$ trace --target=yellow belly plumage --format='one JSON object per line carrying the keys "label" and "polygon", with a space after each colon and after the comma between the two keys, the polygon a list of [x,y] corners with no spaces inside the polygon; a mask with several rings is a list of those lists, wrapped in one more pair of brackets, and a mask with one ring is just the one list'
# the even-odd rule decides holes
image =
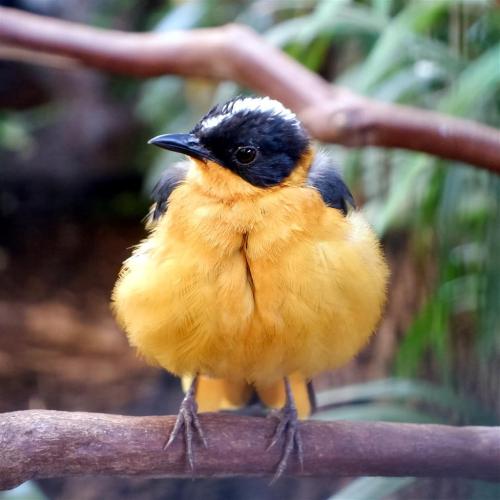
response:
{"label": "yellow belly plumage", "polygon": [[115,312],[131,343],[149,360],[178,375],[199,374],[266,385],[297,371],[307,378],[346,363],[364,346],[379,320],[385,297],[387,269],[376,238],[358,211],[345,216],[336,209],[327,207],[316,190],[305,185],[306,171],[300,169],[283,185],[265,189],[251,186],[229,171],[212,164],[195,161],[185,182],[171,194],[167,212],[125,263],[113,295]]}

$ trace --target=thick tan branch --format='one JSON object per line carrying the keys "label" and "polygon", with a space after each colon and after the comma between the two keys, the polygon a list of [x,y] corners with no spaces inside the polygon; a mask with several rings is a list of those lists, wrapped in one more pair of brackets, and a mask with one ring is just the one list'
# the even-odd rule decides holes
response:
{"label": "thick tan branch", "polygon": [[419,109],[380,103],[353,93],[343,87],[333,87],[279,50],[273,47],[250,29],[236,25],[185,32],[180,31],[161,34],[149,33],[127,33],[93,28],[59,20],[46,18],[0,7],[0,41],[7,45],[58,56],[63,56],[87,66],[118,73],[143,77],[170,74],[232,80],[260,93],[269,95],[280,100],[299,114],[313,136],[324,141],[357,147],[370,145],[419,151],[450,159],[466,162],[500,173],[500,132],[484,125]]}
{"label": "thick tan branch", "polygon": [[330,86],[322,79],[267,43],[250,29],[237,25],[228,25],[220,28],[186,31],[172,31],[165,33],[129,33],[95,28],[52,18],[48,18],[0,7],[0,43],[72,58],[87,66],[126,75],[148,77],[169,74],[232,80],[259,92],[281,97],[286,104],[301,108],[321,101],[330,96]]}
{"label": "thick tan branch", "polygon": [[[166,452],[163,445],[175,421],[175,417],[132,417],[100,414],[31,410],[0,415],[0,488],[10,488],[30,478],[88,475],[110,475],[156,477],[164,476],[189,477],[191,473],[186,469],[183,443],[180,439]],[[456,476],[500,481],[500,429],[484,427],[457,427],[430,425],[309,421],[303,423],[304,471],[295,464],[291,472],[296,475],[315,476]],[[234,416],[225,414],[202,414],[201,421],[207,436],[209,447],[196,446],[196,477],[221,477],[231,475],[271,475],[279,460],[280,447],[265,451],[276,424],[273,419]]]}

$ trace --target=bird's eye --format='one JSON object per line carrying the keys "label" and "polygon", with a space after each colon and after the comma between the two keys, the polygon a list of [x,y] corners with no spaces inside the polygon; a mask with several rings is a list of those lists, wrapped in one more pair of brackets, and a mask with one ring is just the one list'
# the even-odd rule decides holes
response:
{"label": "bird's eye", "polygon": [[238,148],[235,153],[235,157],[237,161],[241,164],[249,164],[254,161],[256,156],[257,152],[256,148],[249,146],[244,146]]}

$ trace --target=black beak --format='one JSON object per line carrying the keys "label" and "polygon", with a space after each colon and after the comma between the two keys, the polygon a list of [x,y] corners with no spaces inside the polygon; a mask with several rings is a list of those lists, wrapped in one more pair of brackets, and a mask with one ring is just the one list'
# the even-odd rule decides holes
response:
{"label": "black beak", "polygon": [[196,136],[192,134],[163,134],[155,137],[148,141],[148,144],[152,144],[164,149],[185,154],[191,157],[202,160],[209,160],[216,161],[211,152],[209,151],[201,144]]}

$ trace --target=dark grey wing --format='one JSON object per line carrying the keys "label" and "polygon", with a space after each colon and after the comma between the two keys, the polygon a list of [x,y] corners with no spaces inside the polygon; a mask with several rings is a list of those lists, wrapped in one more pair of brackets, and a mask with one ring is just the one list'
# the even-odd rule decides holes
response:
{"label": "dark grey wing", "polygon": [[152,192],[152,197],[155,204],[152,211],[151,218],[153,222],[158,220],[166,211],[169,197],[176,187],[180,185],[184,180],[190,165],[188,162],[175,164],[166,169],[155,186]]}
{"label": "dark grey wing", "polygon": [[356,209],[355,203],[351,193],[338,172],[332,164],[332,161],[326,156],[321,154],[317,154],[310,169],[307,181],[309,186],[316,188],[320,193],[323,199],[324,203],[330,207],[341,210],[344,215],[348,214],[349,205]]}

